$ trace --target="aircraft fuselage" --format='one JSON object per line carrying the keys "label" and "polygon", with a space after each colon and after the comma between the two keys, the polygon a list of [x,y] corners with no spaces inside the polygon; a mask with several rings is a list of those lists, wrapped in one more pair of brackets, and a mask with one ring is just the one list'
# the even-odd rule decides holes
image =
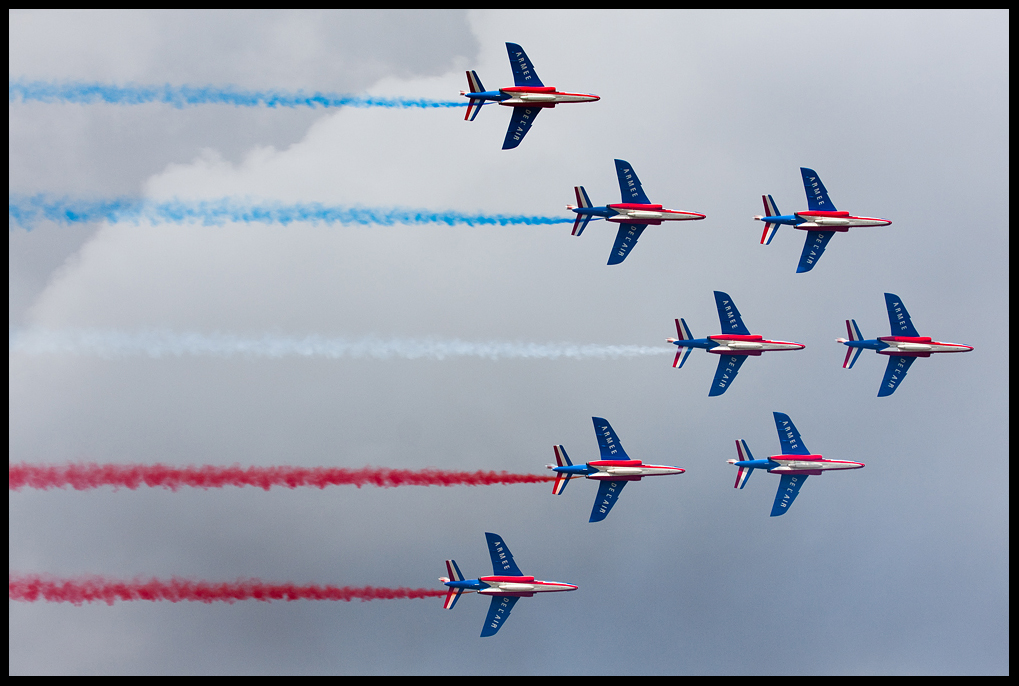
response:
{"label": "aircraft fuselage", "polygon": [[973,351],[973,347],[968,345],[934,341],[929,337],[886,336],[875,339],[854,341],[842,338],[836,340],[851,348],[861,348],[875,350],[878,354],[926,357],[933,353],[948,353]]}
{"label": "aircraft fuselage", "polygon": [[560,92],[554,87],[515,87],[502,88],[495,91],[471,92],[461,91],[461,95],[472,99],[493,102],[506,106],[517,107],[553,107],[557,104],[575,102],[588,102],[600,100],[599,96],[591,94]]}
{"label": "aircraft fuselage", "polygon": [[743,460],[728,460],[729,463],[741,468],[764,469],[771,473],[798,475],[818,475],[825,471],[857,469],[864,467],[864,463],[836,460],[826,460],[820,455],[779,455],[771,456],[765,459]]}
{"label": "aircraft fuselage", "polygon": [[445,580],[444,585],[450,588],[476,592],[483,595],[499,595],[529,597],[536,593],[569,591],[576,590],[578,586],[561,582],[536,580],[533,576],[486,576],[475,579],[456,581]]}
{"label": "aircraft fuselage", "polygon": [[620,203],[597,207],[577,207],[569,204],[566,208],[578,214],[603,218],[610,222],[649,225],[659,225],[664,221],[683,221],[704,219],[706,215],[699,213],[669,209],[657,204]]}
{"label": "aircraft fuselage", "polygon": [[810,231],[827,231],[844,232],[851,228],[862,227],[887,226],[891,224],[890,220],[879,218],[855,216],[843,211],[831,211],[809,210],[789,215],[767,216],[757,215],[754,219],[771,224],[787,225],[798,229]]}
{"label": "aircraft fuselage", "polygon": [[624,481],[631,480],[638,481],[644,477],[649,476],[680,474],[684,473],[686,469],[670,466],[645,464],[640,460],[602,460],[589,462],[583,465],[574,465],[559,467],[552,465],[547,466],[557,473],[579,476],[583,476],[589,479],[608,481]]}
{"label": "aircraft fuselage", "polygon": [[768,340],[759,335],[718,334],[702,339],[678,339],[670,338],[665,341],[681,347],[693,347],[705,349],[708,353],[734,355],[750,355],[757,356],[767,351],[778,350],[796,350],[803,349],[806,345],[795,342]]}

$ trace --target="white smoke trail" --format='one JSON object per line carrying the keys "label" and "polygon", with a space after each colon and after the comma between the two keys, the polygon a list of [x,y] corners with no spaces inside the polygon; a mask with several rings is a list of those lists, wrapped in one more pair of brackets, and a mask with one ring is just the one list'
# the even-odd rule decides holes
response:
{"label": "white smoke trail", "polygon": [[139,357],[159,358],[170,357],[232,357],[278,359],[284,358],[445,360],[456,358],[477,358],[491,360],[518,359],[591,359],[628,358],[663,354],[671,351],[661,347],[630,345],[579,344],[564,342],[537,343],[520,341],[468,341],[456,339],[418,338],[382,338],[371,336],[355,339],[326,337],[317,335],[291,336],[272,334],[250,337],[221,333],[175,332],[163,330],[126,331],[103,329],[28,330],[20,331],[11,329],[9,333],[9,353],[20,355],[68,355],[106,358]]}

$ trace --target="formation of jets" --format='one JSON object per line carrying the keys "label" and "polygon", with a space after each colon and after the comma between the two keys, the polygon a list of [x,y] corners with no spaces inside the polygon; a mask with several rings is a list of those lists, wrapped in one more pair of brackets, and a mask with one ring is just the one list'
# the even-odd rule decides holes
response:
{"label": "formation of jets", "polygon": [[[562,444],[553,446],[556,463],[546,466],[554,472],[553,495],[562,495],[571,479],[581,477],[599,482],[589,522],[605,521],[627,483],[649,477],[685,473],[685,468],[648,464],[629,458],[607,419],[592,416],[601,459],[574,465]],[[574,187],[577,203],[566,207],[575,214],[572,234],[579,237],[593,220],[602,219],[619,225],[607,265],[622,264],[647,227],[669,221],[702,220],[704,213],[669,209],[650,201],[630,163],[614,159],[622,202],[595,207],[583,185]],[[760,244],[770,245],[782,225],[807,232],[796,273],[811,272],[834,235],[855,228],[889,226],[891,221],[837,210],[818,174],[812,168],[800,167],[808,209],[783,216],[771,195],[763,195],[764,214],[753,218],[764,223]],[[514,108],[502,149],[517,148],[541,110],[564,103],[597,101],[597,95],[562,92],[541,82],[524,50],[516,43],[506,43],[515,85],[487,92],[475,71],[467,71],[469,90],[460,93],[469,99],[465,119],[473,122],[484,105],[494,103]],[[666,340],[677,347],[673,368],[682,368],[695,347],[720,357],[708,396],[721,396],[728,390],[747,358],[778,350],[802,350],[802,343],[767,339],[749,331],[729,294],[713,291],[722,333],[694,339],[685,319],[676,319],[677,337]],[[745,440],[736,440],[737,458],[727,462],[738,468],[734,488],[743,489],[756,468],[781,476],[770,516],[786,514],[807,478],[829,472],[864,468],[863,462],[827,458],[809,451],[788,414],[773,412],[782,452],[755,460]],[[439,579],[448,589],[444,606],[450,610],[462,594],[474,592],[493,597],[481,636],[493,636],[505,621],[517,600],[537,593],[576,590],[577,586],[568,583],[540,581],[522,574],[501,537],[486,532],[494,576],[464,579],[455,561],[446,560],[447,576]],[[836,339],[848,348],[843,367],[852,368],[865,348],[889,358],[878,393],[879,398],[894,394],[915,359],[937,353],[972,351],[973,346],[935,341],[918,333],[898,295],[884,293],[891,331],[889,336],[865,340],[855,320],[846,320],[848,338]]]}

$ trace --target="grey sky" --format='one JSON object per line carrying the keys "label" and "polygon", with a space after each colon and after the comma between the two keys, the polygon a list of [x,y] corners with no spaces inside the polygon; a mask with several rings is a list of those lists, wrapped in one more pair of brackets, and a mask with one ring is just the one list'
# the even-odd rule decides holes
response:
{"label": "grey sky", "polygon": [[[602,101],[546,111],[517,151],[499,151],[510,113],[489,106],[470,124],[456,111],[326,111],[10,104],[10,193],[197,199],[223,197],[558,215],[581,183],[598,205],[618,200],[612,158],[631,161],[652,201],[708,215],[702,223],[649,228],[623,265],[605,266],[614,230],[599,222],[575,239],[567,227],[49,226],[10,229],[10,326],[290,334],[663,345],[662,357],[589,361],[167,359],[10,356],[10,460],[479,468],[539,471],[562,442],[576,462],[597,456],[590,416],[609,418],[632,458],[685,467],[686,475],[632,484],[605,523],[587,524],[595,484],[576,481],[557,499],[546,486],[260,491],[19,492],[9,497],[9,567],[13,571],[389,585],[435,586],[449,556],[470,576],[489,573],[484,531],[500,532],[526,574],[580,585],[578,592],[522,600],[495,639],[478,639],[488,601],[468,595],[449,613],[436,601],[204,605],[131,603],[87,607],[10,603],[10,673],[665,673],[1008,673],[1008,358],[997,350],[1008,335],[1008,13],[284,13],[11,13],[10,78],[228,84],[452,98],[474,67],[489,89],[510,83],[504,41],[523,44],[545,84],[602,95]],[[803,208],[800,165],[817,169],[839,209],[892,219],[893,226],[836,236],[814,272],[794,274],[803,234],[782,228],[770,247],[759,246],[760,195],[770,192],[784,212]],[[725,396],[706,397],[716,359],[697,350],[678,372],[664,343],[681,315],[697,337],[717,332],[713,289],[729,291],[752,331],[808,346],[749,360]],[[976,346],[973,353],[918,360],[894,397],[875,398],[885,360],[867,352],[851,371],[841,370],[843,321],[853,316],[868,337],[887,335],[884,291],[900,294],[921,334]],[[787,516],[768,518],[778,478],[760,473],[734,492],[734,439],[745,438],[757,457],[777,452],[772,410],[789,413],[812,452],[868,463],[866,469],[811,479]]]}

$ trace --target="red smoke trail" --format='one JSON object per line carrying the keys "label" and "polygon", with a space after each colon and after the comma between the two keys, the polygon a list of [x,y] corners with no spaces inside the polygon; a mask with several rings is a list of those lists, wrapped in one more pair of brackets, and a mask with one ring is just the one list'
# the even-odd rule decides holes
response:
{"label": "red smoke trail", "polygon": [[272,601],[317,600],[342,601],[388,599],[415,599],[446,596],[447,590],[399,588],[319,586],[321,585],[271,584],[254,579],[223,583],[185,580],[174,577],[168,581],[159,579],[125,581],[113,580],[98,576],[63,579],[31,574],[21,575],[9,574],[9,599],[24,602],[67,602],[77,605],[101,601],[111,605],[117,601],[133,601],[137,600],[178,602],[189,601],[208,603],[221,602],[231,603],[244,600]]}
{"label": "red smoke trail", "polygon": [[365,467],[360,469],[318,467],[310,468],[287,466],[261,467],[219,466],[209,465],[178,468],[161,465],[79,463],[60,465],[9,463],[9,490],[19,490],[24,487],[42,489],[72,487],[76,490],[88,490],[108,486],[136,489],[142,486],[166,488],[175,491],[181,487],[213,488],[255,486],[268,490],[274,486],[291,488],[347,485],[388,487],[407,486],[474,486],[550,482],[549,476],[489,471],[457,471],[434,469],[413,470]]}

